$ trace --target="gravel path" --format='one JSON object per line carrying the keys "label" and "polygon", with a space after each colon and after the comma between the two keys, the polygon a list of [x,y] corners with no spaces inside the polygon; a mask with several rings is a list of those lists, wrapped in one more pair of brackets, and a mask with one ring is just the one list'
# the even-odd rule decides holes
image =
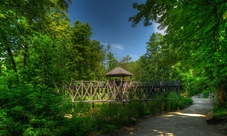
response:
{"label": "gravel path", "polygon": [[213,106],[212,101],[211,99],[200,98],[196,96],[195,96],[191,99],[193,99],[193,105],[192,105],[185,109],[178,112],[170,112],[166,114],[163,114],[159,116],[146,116],[139,120],[135,126],[131,127],[125,127],[124,135],[123,133],[122,136],[224,136],[223,130],[217,129],[221,127],[217,125],[211,125],[207,124],[206,119],[206,113],[211,110]]}

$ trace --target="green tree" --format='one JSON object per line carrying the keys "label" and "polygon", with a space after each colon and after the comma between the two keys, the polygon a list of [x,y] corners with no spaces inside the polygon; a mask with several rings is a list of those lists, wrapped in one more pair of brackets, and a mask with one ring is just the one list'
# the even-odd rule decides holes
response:
{"label": "green tree", "polygon": [[72,74],[72,78],[79,80],[90,80],[97,79],[99,75],[101,65],[105,58],[105,51],[103,47],[99,41],[93,40],[91,42],[90,38],[91,34],[92,34],[90,25],[88,23],[84,24],[80,21],[76,21],[74,24],[74,29],[73,27],[71,35],[72,39],[72,43],[69,47],[70,54],[68,55],[69,61],[70,59],[68,66],[69,66],[69,70]]}
{"label": "green tree", "polygon": [[212,87],[219,88],[220,103],[224,105],[225,101],[224,96],[226,77],[227,76],[226,71],[226,61],[227,55],[225,55],[226,50],[225,46],[226,40],[225,35],[226,37],[225,29],[226,31],[226,1],[222,0],[209,1],[203,0],[194,0],[192,1],[188,0],[168,1],[161,0],[157,1],[148,1],[144,4],[140,4],[134,3],[133,7],[140,11],[135,16],[130,18],[134,25],[138,24],[142,19],[145,26],[146,25],[151,25],[152,21],[159,23],[159,29],[165,29],[166,33],[165,38],[166,43],[173,46],[177,52],[180,64],[185,68],[189,69],[193,69],[194,76],[198,77],[198,76],[202,77],[203,86],[198,86],[197,90],[198,89],[206,89],[207,87],[212,88]]}
{"label": "green tree", "polygon": [[[64,0],[46,1],[38,1],[26,0],[28,1],[20,0],[16,2],[7,0],[3,0],[0,4],[1,4],[0,9],[1,12],[0,17],[0,24],[1,36],[0,43],[2,44],[1,49],[1,53],[8,63],[7,63],[6,67],[13,69],[16,73],[18,70],[17,63],[23,62],[23,66],[27,66],[28,52],[30,41],[29,37],[36,31],[42,30],[50,25],[47,20],[51,19],[46,17],[47,14],[66,12],[68,6],[68,2]],[[18,60],[18,62],[16,62],[15,56],[21,55],[24,57],[20,57],[23,61]]]}
{"label": "green tree", "polygon": [[176,62],[176,56],[174,55],[174,51],[171,47],[171,46],[166,44],[164,41],[164,37],[162,34],[158,33],[153,33],[150,37],[149,41],[147,43],[146,49],[147,49],[146,53],[142,56],[141,56],[139,60],[141,67],[141,68],[144,71],[142,75],[139,76],[141,76],[140,79],[147,80],[159,81],[160,80],[173,80],[177,78],[177,75],[176,70],[174,67],[174,66]]}
{"label": "green tree", "polygon": [[119,63],[120,64],[118,65],[126,70],[130,71],[129,63],[130,63],[132,58],[128,55],[127,55],[121,59]]}
{"label": "green tree", "polygon": [[113,69],[119,65],[119,63],[115,56],[114,55],[110,50],[111,50],[111,46],[109,43],[106,49],[106,58],[105,62],[106,60],[106,65],[107,71],[109,71]]}
{"label": "green tree", "polygon": [[[0,127],[0,135],[58,135],[65,122],[64,114],[68,111],[61,96],[57,93],[56,86],[61,85],[63,80],[66,79],[65,74],[66,69],[63,64],[67,62],[67,59],[63,57],[69,53],[68,48],[71,42],[65,37],[68,33],[71,27],[67,15],[68,2],[63,0],[48,0],[44,1],[22,0],[16,1],[4,0],[0,2],[0,56],[1,60],[0,91],[0,116],[1,120]],[[51,30],[50,27],[54,23],[56,24]]]}

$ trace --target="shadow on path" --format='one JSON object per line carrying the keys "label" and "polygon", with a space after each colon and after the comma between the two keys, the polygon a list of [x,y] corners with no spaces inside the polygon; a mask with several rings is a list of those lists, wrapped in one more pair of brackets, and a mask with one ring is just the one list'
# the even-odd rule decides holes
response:
{"label": "shadow on path", "polygon": [[206,119],[206,113],[212,109],[213,107],[212,101],[211,99],[199,98],[195,96],[191,99],[193,99],[193,105],[192,105],[185,109],[177,112],[170,112],[166,114],[163,114],[159,116],[155,116],[151,117],[152,116],[143,117],[137,124],[137,125],[132,128],[129,127],[125,129],[127,130],[123,136],[176,136],[225,136],[219,132],[215,131],[214,126],[210,125],[207,124]]}

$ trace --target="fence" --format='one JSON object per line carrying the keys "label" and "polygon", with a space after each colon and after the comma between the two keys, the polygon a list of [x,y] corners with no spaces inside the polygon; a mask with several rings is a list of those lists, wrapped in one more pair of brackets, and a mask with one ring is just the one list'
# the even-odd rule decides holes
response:
{"label": "fence", "polygon": [[113,102],[111,101],[120,102],[125,102],[131,100],[144,100],[146,101],[153,100],[152,98],[156,95],[161,95],[166,96],[171,92],[176,92],[179,96],[181,87],[180,81],[172,81],[150,82],[146,82],[124,81],[73,81],[72,83],[67,85],[65,83],[63,90],[62,90],[64,94],[70,96],[72,102],[92,102],[90,103],[97,102]]}

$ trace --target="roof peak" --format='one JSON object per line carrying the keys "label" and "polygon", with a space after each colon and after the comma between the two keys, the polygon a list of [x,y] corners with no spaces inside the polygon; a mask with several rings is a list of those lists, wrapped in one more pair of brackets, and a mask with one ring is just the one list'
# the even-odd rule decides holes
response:
{"label": "roof peak", "polygon": [[118,77],[121,76],[119,77],[129,76],[133,76],[133,74],[131,73],[119,66],[116,67],[110,71],[105,74],[107,76]]}

